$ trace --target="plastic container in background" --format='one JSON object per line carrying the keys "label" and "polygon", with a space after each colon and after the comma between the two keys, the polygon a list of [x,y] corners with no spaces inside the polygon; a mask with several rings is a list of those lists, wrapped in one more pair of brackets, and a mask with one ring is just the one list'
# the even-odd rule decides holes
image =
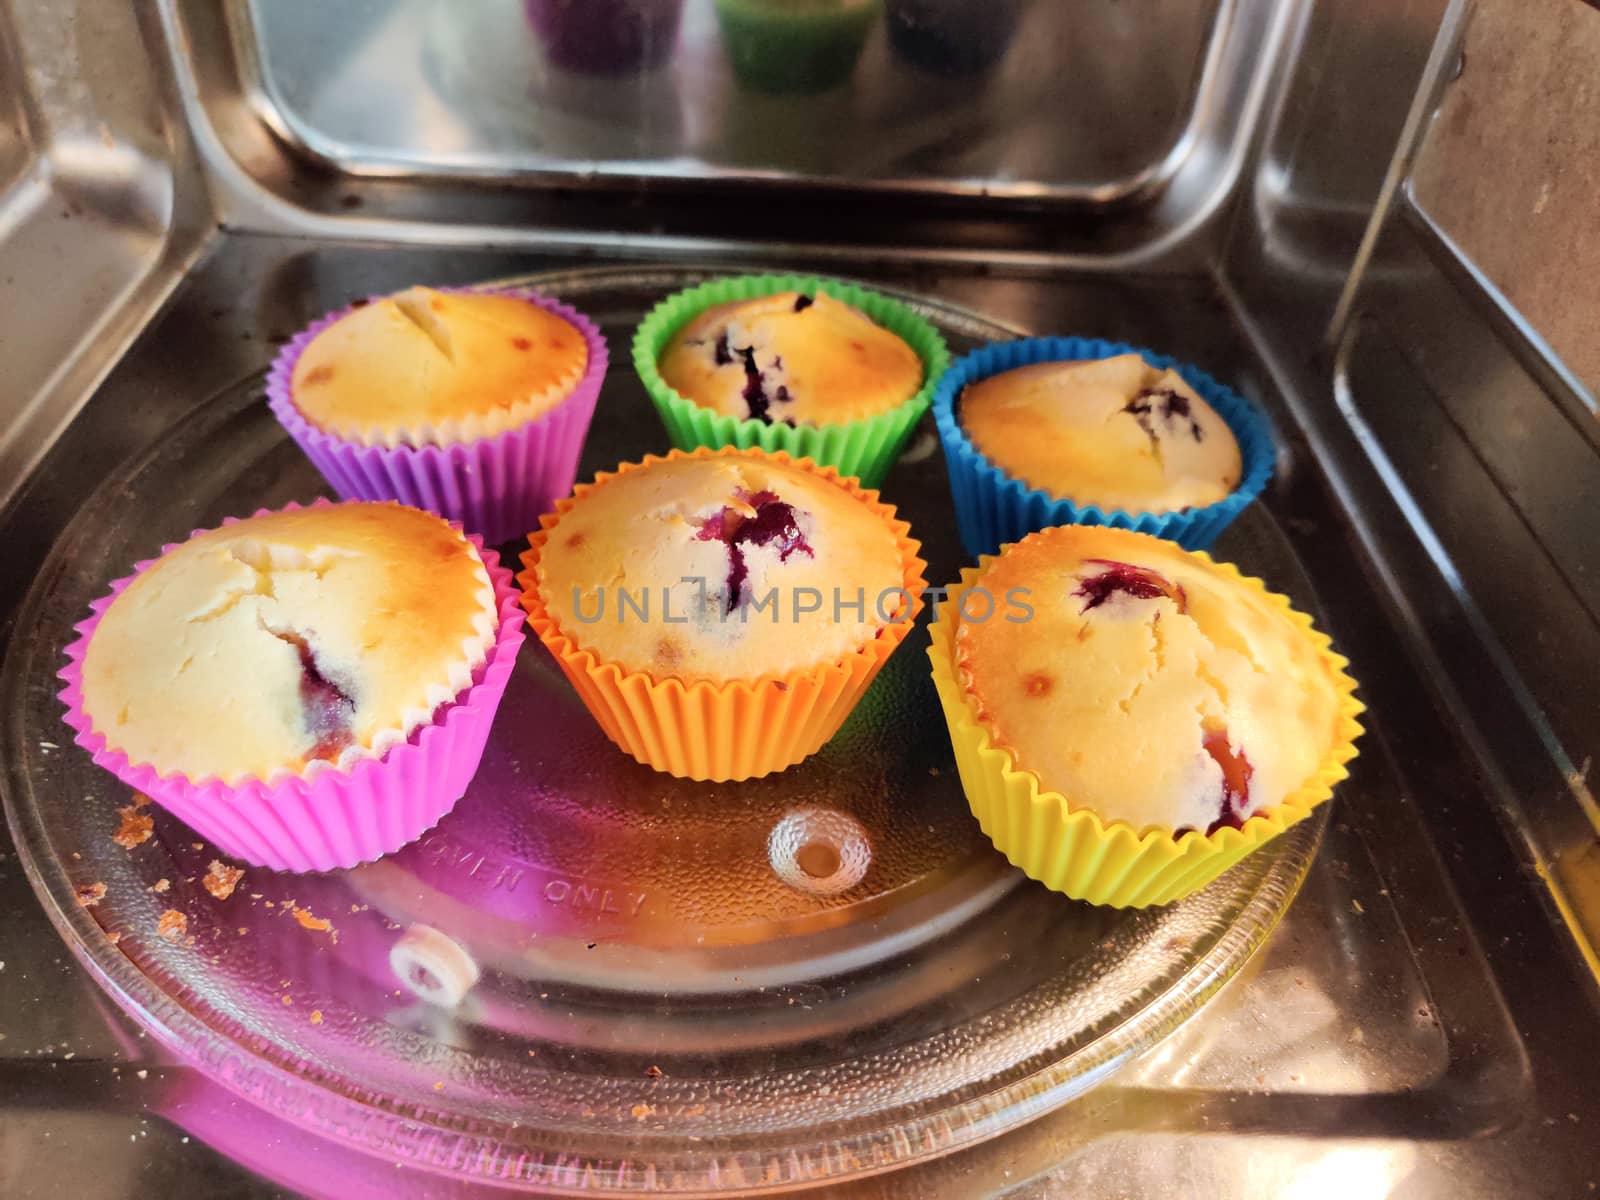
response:
{"label": "plastic container in background", "polygon": [[668,62],[676,48],[684,0],[525,0],[526,13],[550,62],[563,69],[591,75],[620,75],[651,70]]}
{"label": "plastic container in background", "polygon": [[909,63],[941,75],[955,77],[979,74],[995,66],[1007,52],[1020,22],[1024,0],[885,0],[889,41],[895,52]]}
{"label": "plastic container in background", "polygon": [[815,93],[840,85],[852,75],[868,35],[880,12],[883,0],[716,0],[716,8],[728,56],[739,82],[754,90],[777,93]]}

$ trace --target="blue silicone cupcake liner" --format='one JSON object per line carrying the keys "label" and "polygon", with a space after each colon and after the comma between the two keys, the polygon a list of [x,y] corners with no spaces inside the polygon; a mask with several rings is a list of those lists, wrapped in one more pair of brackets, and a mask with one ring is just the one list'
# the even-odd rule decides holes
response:
{"label": "blue silicone cupcake liner", "polygon": [[[937,384],[932,407],[945,455],[962,545],[969,556],[998,553],[1000,547],[1046,527],[1069,524],[1110,526],[1147,533],[1171,540],[1188,550],[1205,549],[1260,494],[1272,476],[1275,454],[1271,423],[1255,405],[1196,368],[1138,347],[1095,339],[1044,337],[987,345],[953,362]],[[1174,368],[1225,421],[1240,446],[1243,476],[1237,488],[1224,499],[1205,507],[1164,513],[1136,512],[1079,505],[1031,488],[994,465],[975,448],[962,429],[955,413],[961,392],[969,384],[1010,369],[1043,362],[1101,359],[1136,352],[1157,368]]]}

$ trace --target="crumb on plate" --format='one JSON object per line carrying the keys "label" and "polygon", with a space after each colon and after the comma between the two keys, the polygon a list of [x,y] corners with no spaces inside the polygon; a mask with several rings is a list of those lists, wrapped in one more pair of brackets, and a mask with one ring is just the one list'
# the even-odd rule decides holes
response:
{"label": "crumb on plate", "polygon": [[218,900],[228,900],[245,873],[242,869],[226,865],[219,860],[212,860],[202,882],[207,891]]}
{"label": "crumb on plate", "polygon": [[291,909],[296,920],[303,928],[316,932],[326,932],[332,929],[332,923],[328,919],[316,917],[309,909],[295,906]]}
{"label": "crumb on plate", "polygon": [[149,839],[153,831],[153,818],[147,813],[141,812],[138,805],[131,805],[117,809],[122,822],[112,837],[114,842],[125,849],[132,849]]}

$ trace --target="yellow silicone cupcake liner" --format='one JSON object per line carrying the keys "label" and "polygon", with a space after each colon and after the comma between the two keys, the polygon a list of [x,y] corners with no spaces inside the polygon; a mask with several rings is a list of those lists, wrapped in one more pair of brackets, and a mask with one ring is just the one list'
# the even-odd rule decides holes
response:
{"label": "yellow silicone cupcake liner", "polygon": [[[676,450],[598,475],[541,519],[541,529],[531,537],[518,579],[531,628],[549,649],[607,736],[641,763],[675,776],[715,782],[743,780],[784,769],[813,754],[835,733],[916,621],[926,584],[919,542],[911,538],[909,526],[871,490],[833,468],[778,452],[703,447],[690,452]],[[537,567],[543,547],[565,514],[610,480],[658,462],[729,455],[769,459],[803,468],[839,485],[877,512],[895,537],[902,563],[902,587],[914,599],[903,620],[883,626],[878,636],[840,660],[806,670],[721,682],[654,677],[601,659],[562,630],[545,605],[538,586]]]}
{"label": "yellow silicone cupcake liner", "polygon": [[1363,704],[1353,695],[1357,683],[1344,670],[1349,661],[1333,651],[1329,637],[1314,628],[1311,619],[1257,580],[1199,551],[1190,551],[1242,585],[1256,589],[1310,638],[1331,670],[1341,698],[1335,744],[1317,773],[1277,806],[1248,818],[1241,829],[1223,828],[1214,833],[1147,830],[1141,834],[1123,821],[1104,822],[1094,810],[1074,807],[1062,793],[1043,789],[1035,773],[1019,767],[1009,749],[996,745],[958,673],[954,644],[961,596],[994,558],[986,555],[976,567],[966,568],[933,622],[929,650],[934,682],[949,729],[964,793],[983,831],[1015,867],[1053,890],[1093,904],[1136,908],[1167,904],[1201,889],[1252,851],[1304,818],[1332,795],[1333,786],[1348,775],[1346,764],[1355,757]]}

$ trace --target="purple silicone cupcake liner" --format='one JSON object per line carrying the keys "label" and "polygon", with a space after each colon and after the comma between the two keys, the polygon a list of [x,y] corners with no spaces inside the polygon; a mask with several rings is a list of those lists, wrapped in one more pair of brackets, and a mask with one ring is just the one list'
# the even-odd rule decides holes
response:
{"label": "purple silicone cupcake liner", "polygon": [[[311,777],[289,776],[272,783],[253,778],[231,787],[214,779],[196,782],[181,774],[162,775],[147,764],[133,764],[125,753],[111,748],[83,709],[82,666],[88,644],[106,609],[155,559],[137,562],[134,573],[112,583],[109,593],[93,603],[90,617],[76,626],[80,636],[64,649],[70,663],[58,674],[68,685],[59,695],[68,708],[64,719],[96,763],[167,810],[227,854],[258,866],[297,872],[347,868],[385,855],[418,838],[453,808],[475,774],[522,641],[524,617],[510,571],[500,566],[497,554],[469,535],[487,570],[495,591],[498,624],[495,640],[471,685],[402,742],[378,757],[364,758],[348,770],[326,769]],[[325,499],[308,507],[330,506]],[[281,512],[303,507],[292,503]]]}
{"label": "purple silicone cupcake liner", "polygon": [[538,528],[538,518],[573,489],[579,459],[609,361],[606,341],[595,324],[572,307],[526,289],[444,288],[446,292],[499,294],[526,300],[562,317],[581,331],[589,351],[587,368],[572,392],[552,409],[523,425],[488,438],[444,445],[384,447],[346,440],[318,430],[303,418],[292,401],[290,383],[299,356],[318,333],[359,306],[355,304],[320,318],[282,348],[269,371],[266,387],[270,409],[342,499],[395,500],[454,520],[489,544],[502,544]]}

